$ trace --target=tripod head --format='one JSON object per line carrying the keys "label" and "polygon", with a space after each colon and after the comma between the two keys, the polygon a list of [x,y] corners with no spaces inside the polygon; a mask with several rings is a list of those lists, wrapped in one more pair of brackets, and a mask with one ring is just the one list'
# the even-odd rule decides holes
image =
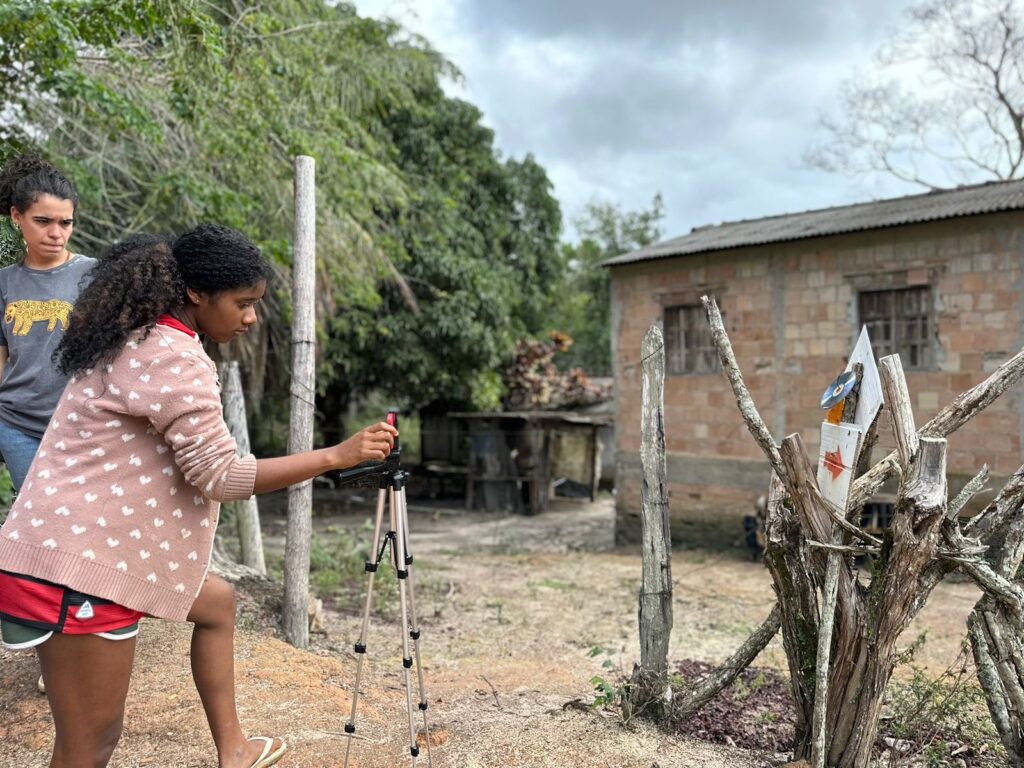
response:
{"label": "tripod head", "polygon": [[[338,475],[338,484],[350,484],[364,486],[376,486],[386,478],[394,478],[401,473],[400,465],[401,451],[400,438],[396,436],[390,453],[384,462],[368,462],[344,471]],[[397,408],[392,408],[387,411],[386,422],[398,429],[399,414]]]}

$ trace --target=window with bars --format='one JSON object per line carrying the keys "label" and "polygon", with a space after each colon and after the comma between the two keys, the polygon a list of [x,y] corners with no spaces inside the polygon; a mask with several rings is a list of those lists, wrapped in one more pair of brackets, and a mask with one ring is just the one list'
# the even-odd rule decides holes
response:
{"label": "window with bars", "polygon": [[876,358],[898,353],[906,370],[930,370],[933,366],[933,317],[931,289],[928,285],[890,290],[866,291],[859,293],[859,314],[861,323],[867,327]]}
{"label": "window with bars", "polygon": [[668,374],[686,374],[709,373],[720,371],[721,367],[717,352],[713,343],[710,329],[703,307],[699,305],[665,306],[663,318],[666,354],[666,368]]}

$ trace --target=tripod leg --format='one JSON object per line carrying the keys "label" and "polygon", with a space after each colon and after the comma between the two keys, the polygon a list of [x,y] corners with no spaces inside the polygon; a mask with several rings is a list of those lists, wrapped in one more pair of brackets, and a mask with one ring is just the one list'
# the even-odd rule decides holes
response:
{"label": "tripod leg", "polygon": [[397,477],[391,491],[391,514],[392,528],[396,533],[394,546],[395,564],[399,587],[404,676],[405,681],[410,743],[410,752],[414,768],[419,750],[416,743],[415,722],[412,701],[412,685],[410,671],[413,663],[409,646],[409,627],[407,607],[407,586],[408,574],[405,550],[405,538],[402,515],[399,506],[399,497],[404,488],[404,480]]}
{"label": "tripod leg", "polygon": [[371,556],[376,559],[372,562],[368,560],[365,565],[365,569],[368,574],[368,581],[366,599],[360,636],[354,647],[357,657],[356,673],[349,721],[345,726],[345,733],[349,735],[348,743],[346,747],[344,765],[347,768],[349,761],[349,757],[355,731],[356,713],[359,694],[362,669],[366,651],[366,645],[375,574],[382,558],[383,548],[379,550],[384,507],[389,490],[385,488],[380,488],[378,495]]}
{"label": "tripod leg", "polygon": [[411,627],[410,636],[413,641],[415,657],[415,664],[418,680],[419,702],[418,706],[423,717],[425,740],[427,745],[428,767],[432,766],[432,753],[429,726],[427,718],[428,703],[425,692],[424,676],[421,659],[420,646],[421,631],[418,623],[414,593],[414,580],[412,576],[412,570],[413,556],[409,550],[408,539],[409,528],[405,489],[403,487],[398,494],[398,507],[401,520],[403,542],[402,546],[405,551],[405,562],[408,569],[408,586]]}

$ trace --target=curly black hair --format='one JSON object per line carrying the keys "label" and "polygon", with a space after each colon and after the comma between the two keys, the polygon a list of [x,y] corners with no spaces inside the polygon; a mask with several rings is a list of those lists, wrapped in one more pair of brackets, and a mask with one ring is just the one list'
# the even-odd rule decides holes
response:
{"label": "curly black hair", "polygon": [[237,231],[218,225],[202,225],[174,239],[152,235],[135,235],[112,246],[91,272],[89,283],[80,293],[65,333],[54,355],[57,368],[66,375],[82,372],[95,365],[110,362],[121,349],[131,333],[139,328],[151,329],[161,315],[184,307],[187,287],[212,296],[226,291],[250,286],[270,278],[272,272],[257,246]]}
{"label": "curly black hair", "polygon": [[36,153],[23,153],[10,160],[0,171],[0,215],[9,216],[12,207],[23,213],[42,195],[51,195],[62,200],[70,200],[76,212],[79,200],[78,194],[74,186],[67,177]]}

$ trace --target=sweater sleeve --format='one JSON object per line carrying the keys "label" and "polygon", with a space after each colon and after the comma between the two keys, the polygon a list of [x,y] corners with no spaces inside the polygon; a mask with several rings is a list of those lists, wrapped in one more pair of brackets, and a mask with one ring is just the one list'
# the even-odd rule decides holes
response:
{"label": "sweater sleeve", "polygon": [[238,457],[237,444],[224,420],[215,373],[194,354],[170,352],[145,364],[133,359],[129,361],[126,389],[122,394],[131,414],[148,420],[172,448],[176,463],[187,482],[197,488],[204,497],[218,501],[245,499],[253,495],[256,476],[256,460],[254,456]]}

